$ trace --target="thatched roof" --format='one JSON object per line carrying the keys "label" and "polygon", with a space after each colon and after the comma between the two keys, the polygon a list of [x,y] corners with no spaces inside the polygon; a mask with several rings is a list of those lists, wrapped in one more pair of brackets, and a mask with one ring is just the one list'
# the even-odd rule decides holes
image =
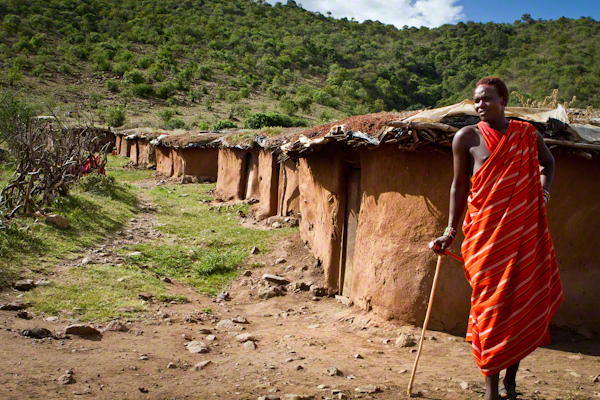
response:
{"label": "thatched roof", "polygon": [[268,149],[274,152],[279,152],[281,146],[285,144],[307,129],[303,127],[284,128],[280,127],[268,127],[259,129],[243,129],[228,130],[226,135],[220,141],[222,147],[229,148],[237,148],[241,149],[256,148],[261,148]]}
{"label": "thatched roof", "polygon": [[188,132],[177,135],[160,136],[151,142],[155,145],[161,145],[174,148],[188,148],[192,147],[197,148],[214,148],[219,147],[219,141],[224,135],[224,133],[204,131],[199,132]]}
{"label": "thatched roof", "polygon": [[[322,146],[332,142],[342,143],[353,146],[378,146],[384,144],[397,144],[400,149],[412,150],[422,146],[438,146],[447,147],[451,146],[453,136],[460,128],[479,122],[479,118],[468,101],[444,108],[417,112],[393,113],[382,113],[351,117],[329,124],[319,126],[305,131],[289,143],[281,146],[285,158],[299,158],[316,151]],[[548,146],[564,146],[572,149],[587,158],[591,158],[600,152],[600,128],[592,126],[568,125],[568,118],[564,109],[547,110],[516,108],[508,107],[506,112],[510,119],[528,120],[542,133]]]}

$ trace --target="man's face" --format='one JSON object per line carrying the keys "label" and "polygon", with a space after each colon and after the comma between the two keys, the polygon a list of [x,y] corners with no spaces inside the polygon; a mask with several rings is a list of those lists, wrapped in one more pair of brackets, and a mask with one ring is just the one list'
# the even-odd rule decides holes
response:
{"label": "man's face", "polygon": [[500,97],[495,86],[491,85],[487,85],[483,84],[476,87],[474,94],[474,106],[475,110],[479,115],[483,121],[492,121],[496,120],[503,115],[504,109],[506,105],[506,100]]}

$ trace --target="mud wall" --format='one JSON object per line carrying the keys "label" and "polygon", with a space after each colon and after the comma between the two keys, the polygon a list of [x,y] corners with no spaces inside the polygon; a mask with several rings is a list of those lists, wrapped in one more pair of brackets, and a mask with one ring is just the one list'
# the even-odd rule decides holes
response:
{"label": "mud wall", "polygon": [[185,175],[190,175],[195,177],[200,181],[209,181],[213,182],[217,180],[218,170],[218,149],[206,148],[192,148],[188,148],[179,150],[179,155],[182,159],[184,165]]}
{"label": "mud wall", "polygon": [[277,214],[283,216],[291,215],[292,214],[296,215],[300,214],[300,199],[298,166],[291,160],[286,160],[284,163],[280,164],[279,174],[278,201]]}
{"label": "mud wall", "polygon": [[[258,164],[258,151],[253,149],[246,149],[248,150],[229,148],[219,149],[218,160],[218,175],[217,179],[216,192],[219,197],[225,200],[230,200],[250,198],[260,199]],[[248,183],[247,172],[247,154],[251,154],[251,160],[255,172],[252,180]],[[246,192],[247,186],[251,188]],[[248,191],[249,196],[245,196]]]}
{"label": "mud wall", "polygon": [[553,320],[554,324],[576,329],[582,327],[600,334],[600,298],[597,294],[597,284],[600,280],[600,253],[598,249],[598,227],[600,227],[600,187],[598,183],[600,175],[600,159],[588,160],[563,150],[561,152],[553,151],[556,163],[556,173],[551,189],[551,198],[547,208],[547,213],[550,233],[555,247],[564,295],[564,301],[558,310]]}
{"label": "mud wall", "polygon": [[253,206],[251,211],[258,220],[261,220],[271,216],[277,215],[278,193],[279,166],[276,155],[272,154],[269,150],[261,149],[258,153],[258,168],[259,194],[260,202]]}
{"label": "mud wall", "polygon": [[138,165],[152,165],[156,163],[155,146],[151,145],[149,140],[144,138],[137,138]]}
{"label": "mud wall", "polygon": [[129,157],[130,155],[130,151],[131,141],[127,140],[125,136],[121,136],[121,143],[120,150],[118,154],[121,156],[125,157]]}
{"label": "mud wall", "polygon": [[302,217],[300,228],[301,237],[310,248],[315,257],[320,261],[325,273],[326,284],[331,293],[337,291],[343,222],[340,220],[345,206],[345,196],[340,194],[345,192],[344,165],[344,147],[336,145],[331,145],[319,152],[299,160],[298,173],[300,196],[299,200]]}
{"label": "mud wall", "polygon": [[138,140],[140,140],[136,138],[131,140],[127,140],[127,141],[130,145],[129,146],[129,154],[130,160],[133,164],[134,165],[138,165],[139,163],[139,153]]}
{"label": "mud wall", "polygon": [[[354,257],[354,267],[352,278],[351,298],[359,307],[372,310],[385,318],[421,325],[425,315],[437,258],[428,248],[428,243],[442,233],[447,224],[449,190],[452,179],[452,156],[449,152],[442,154],[429,149],[413,151],[402,151],[390,145],[371,150],[361,149],[361,183],[362,195]],[[446,257],[437,286],[434,306],[430,320],[430,328],[455,332],[466,332],[470,303],[471,290],[464,276],[462,265]],[[459,253],[459,243],[455,243],[453,250]]]}
{"label": "mud wall", "polygon": [[115,142],[115,153],[120,156],[121,148],[123,135],[116,135]]}
{"label": "mud wall", "polygon": [[184,161],[180,153],[180,149],[170,148],[170,155],[169,155],[171,159],[173,167],[173,172],[171,176],[174,177],[182,177],[184,173]]}
{"label": "mud wall", "polygon": [[156,167],[157,173],[164,176],[169,177],[173,175],[173,161],[171,158],[171,149],[167,147],[162,145],[158,145],[155,150],[156,160]]}

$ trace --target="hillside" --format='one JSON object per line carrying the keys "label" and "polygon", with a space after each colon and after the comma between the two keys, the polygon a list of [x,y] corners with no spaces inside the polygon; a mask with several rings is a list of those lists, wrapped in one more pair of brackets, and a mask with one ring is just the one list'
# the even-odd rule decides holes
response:
{"label": "hillside", "polygon": [[[191,126],[207,127],[220,120],[231,118],[240,126],[245,118],[255,111],[276,111],[298,116],[308,124],[352,114],[441,106],[470,97],[474,82],[484,75],[497,75],[505,78],[511,91],[516,90],[527,99],[542,100],[556,88],[561,102],[577,97],[575,107],[600,106],[600,56],[597,45],[600,34],[600,23],[589,18],[575,20],[563,18],[555,21],[533,20],[527,15],[512,24],[459,23],[434,29],[409,27],[401,29],[371,21],[360,23],[346,19],[338,19],[305,10],[293,1],[273,6],[261,0],[171,0],[123,1],[95,0],[0,0],[0,85],[17,89],[47,103],[62,104],[61,110],[72,111],[80,104],[90,109],[95,119],[114,126],[113,116],[125,113],[128,124],[155,126],[165,124],[173,117],[172,127]],[[511,104],[519,104],[514,95]]]}

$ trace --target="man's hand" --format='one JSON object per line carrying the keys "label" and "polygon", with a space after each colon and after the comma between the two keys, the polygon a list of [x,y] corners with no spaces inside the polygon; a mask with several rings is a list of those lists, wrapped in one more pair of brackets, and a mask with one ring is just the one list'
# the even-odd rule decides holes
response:
{"label": "man's hand", "polygon": [[450,247],[454,240],[451,237],[447,236],[441,236],[436,239],[432,242],[434,246],[430,248],[435,252],[435,253],[439,255],[443,255],[444,251]]}

